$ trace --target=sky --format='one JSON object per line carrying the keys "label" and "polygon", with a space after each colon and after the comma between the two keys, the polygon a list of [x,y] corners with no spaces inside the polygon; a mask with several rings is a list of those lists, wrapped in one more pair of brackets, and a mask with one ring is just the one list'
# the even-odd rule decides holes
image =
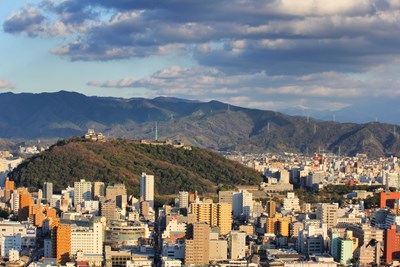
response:
{"label": "sky", "polygon": [[[0,0],[0,52],[0,92],[52,92],[63,90],[80,92],[87,95],[126,97],[146,97],[169,96],[206,101],[214,99],[240,106],[253,108],[279,110],[302,114],[315,113],[331,114],[354,110],[361,114],[368,114],[368,119],[382,117],[387,113],[400,115],[400,109],[397,104],[400,98],[400,0],[263,0],[73,0],[44,0],[40,1],[20,0]],[[373,108],[378,102],[380,109]]]}

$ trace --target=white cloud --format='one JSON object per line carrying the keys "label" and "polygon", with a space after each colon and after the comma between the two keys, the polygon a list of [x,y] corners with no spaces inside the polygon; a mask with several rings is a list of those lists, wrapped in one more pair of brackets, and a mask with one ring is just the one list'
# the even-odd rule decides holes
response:
{"label": "white cloud", "polygon": [[15,85],[9,81],[8,80],[0,79],[0,89],[14,89],[15,87]]}

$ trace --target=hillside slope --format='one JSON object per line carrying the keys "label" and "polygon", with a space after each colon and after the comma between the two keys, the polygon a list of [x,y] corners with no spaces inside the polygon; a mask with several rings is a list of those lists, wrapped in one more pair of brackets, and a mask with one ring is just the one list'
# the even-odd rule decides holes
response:
{"label": "hillside slope", "polygon": [[400,126],[375,122],[362,124],[315,120],[297,116],[290,116],[277,112],[232,106],[216,101],[202,102],[162,97],[151,99],[138,98],[126,99],[103,97],[90,97],[76,93],[62,91],[55,93],[29,94],[16,94],[8,93],[0,94],[0,105],[3,109],[0,113],[0,138],[35,139],[62,138],[84,134],[89,127],[110,137],[120,137],[130,139],[154,139],[156,121],[160,139],[177,140],[191,145],[218,150],[239,150],[243,152],[285,151],[311,153],[319,147],[327,151],[351,155],[358,153],[365,153],[372,157],[377,157],[389,154],[400,154]]}
{"label": "hillside slope", "polygon": [[175,148],[169,145],[148,145],[123,139],[115,139],[102,143],[85,141],[81,138],[75,138],[62,141],[43,152],[25,161],[9,175],[19,185],[40,188],[46,180],[53,182],[55,190],[59,191],[69,185],[73,187],[73,182],[81,179],[102,181],[113,184],[122,182],[128,187],[128,191],[137,195],[139,191],[139,178],[142,172],[155,175],[155,188],[157,195],[174,194],[181,190],[192,191],[196,190],[200,193],[215,192],[219,188],[231,188],[235,185],[242,184],[258,184],[263,179],[259,173],[236,162],[230,161],[218,154],[204,149],[195,147],[191,150],[186,150],[182,148]]}

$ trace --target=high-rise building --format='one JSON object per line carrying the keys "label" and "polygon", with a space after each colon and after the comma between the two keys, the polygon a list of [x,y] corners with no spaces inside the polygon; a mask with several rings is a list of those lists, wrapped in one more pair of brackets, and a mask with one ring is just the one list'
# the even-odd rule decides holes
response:
{"label": "high-rise building", "polygon": [[340,260],[339,241],[339,239],[344,235],[337,231],[332,231],[330,237],[330,253],[335,260],[338,261]]}
{"label": "high-rise building", "polygon": [[88,200],[92,200],[92,182],[83,180],[82,178],[79,182],[75,182],[74,185],[74,206],[76,206],[82,203],[83,201]]}
{"label": "high-rise building", "polygon": [[223,235],[227,234],[231,231],[232,227],[232,204],[228,203],[217,203],[219,204],[215,204],[215,205],[217,209],[217,220],[216,224],[220,229],[220,234]]}
{"label": "high-rise building", "polygon": [[52,241],[51,239],[53,254],[54,256],[57,260],[57,264],[60,265],[65,265],[65,263],[69,261],[71,256],[70,251],[71,253],[71,225],[65,224],[59,224],[59,225],[53,228],[52,237]]}
{"label": "high-rise building", "polygon": [[245,190],[241,190],[238,192],[233,192],[232,200],[233,210],[233,215],[236,216],[244,215],[248,219],[252,213],[253,203],[252,197],[252,193],[249,192]]}
{"label": "high-rise building", "polygon": [[205,223],[196,222],[188,225],[188,229],[187,238],[185,242],[185,265],[191,265],[189,264],[205,266],[209,264],[209,248],[210,230],[210,226]]}
{"label": "high-rise building", "polygon": [[396,225],[392,225],[389,229],[385,230],[384,252],[385,263],[389,264],[391,263],[395,260],[400,260],[400,232],[396,232]]}
{"label": "high-rise building", "polygon": [[13,190],[15,191],[12,191],[11,199],[10,200],[11,208],[14,214],[18,214],[19,206],[20,203],[18,190]]}
{"label": "high-rise building", "polygon": [[183,192],[179,192],[179,208],[188,208],[189,206],[189,193],[185,191],[181,191]]}
{"label": "high-rise building", "polygon": [[400,184],[400,175],[396,172],[386,172],[385,175],[385,181],[384,179],[386,188],[389,192],[389,188],[395,188],[396,191],[398,191]]}
{"label": "high-rise building", "polygon": [[142,199],[143,200],[149,202],[149,204],[151,208],[154,208],[154,175],[147,175],[146,173],[142,173],[142,175],[140,181],[140,195]]}
{"label": "high-rise building", "polygon": [[339,262],[344,265],[347,266],[351,264],[351,260],[353,259],[353,241],[350,239],[339,238],[338,242]]}
{"label": "high-rise building", "polygon": [[235,231],[231,231],[231,232],[228,237],[229,257],[230,259],[235,260],[242,259],[246,256],[245,251],[246,253],[246,234],[245,232]]}
{"label": "high-rise building", "polygon": [[12,191],[15,189],[15,183],[14,181],[10,181],[8,177],[6,177],[5,184],[5,189]]}
{"label": "high-rise building", "polygon": [[53,195],[53,183],[49,182],[45,182],[43,185],[43,197],[46,201],[47,203],[51,204],[51,200]]}
{"label": "high-rise building", "polygon": [[281,169],[279,173],[280,174],[279,183],[284,184],[289,184],[290,180],[290,175],[289,171],[285,169]]}
{"label": "high-rise building", "polygon": [[197,198],[198,200],[198,195],[196,190],[195,192],[193,192],[189,193],[189,204],[192,203],[196,202]]}
{"label": "high-rise building", "polygon": [[228,203],[232,204],[233,191],[219,191],[218,196],[219,194],[219,203]]}
{"label": "high-rise building", "polygon": [[31,195],[26,188],[19,188],[19,200],[18,219],[20,221],[26,221],[29,217],[29,208],[32,204],[33,206],[33,200]]}
{"label": "high-rise building", "polygon": [[70,255],[75,256],[79,250],[86,254],[102,254],[103,236],[103,227],[101,221],[96,221],[87,226],[78,226],[75,224],[71,225],[71,248]]}
{"label": "high-rise building", "polygon": [[400,192],[381,192],[380,195],[380,208],[384,208],[388,206],[389,207],[394,208],[394,206],[395,200],[400,199]]}
{"label": "high-rise building", "polygon": [[294,192],[287,192],[287,197],[283,199],[283,210],[288,211],[300,211],[299,198],[297,198]]}
{"label": "high-rise building", "polygon": [[328,228],[331,228],[337,224],[337,217],[338,203],[328,204],[330,203],[318,203],[316,211],[316,215],[317,219],[321,220],[322,223],[326,223]]}
{"label": "high-rise building", "polygon": [[345,227],[353,232],[353,236],[357,238],[358,238],[360,246],[364,245],[368,245],[371,240],[375,240],[380,243],[383,244],[384,238],[384,230],[377,228],[371,226],[367,224],[355,225],[357,224],[346,224]]}
{"label": "high-rise building", "polygon": [[145,216],[145,217],[150,215],[150,206],[148,201],[140,201],[140,214],[144,216]]}
{"label": "high-rise building", "polygon": [[127,195],[127,191],[125,185],[123,184],[116,184],[112,186],[110,185],[106,187],[106,199],[115,200],[116,200],[117,196],[120,196]]}
{"label": "high-rise building", "polygon": [[95,219],[85,226],[83,225],[78,226],[71,221],[60,224],[53,229],[52,236],[52,240],[53,254],[57,259],[58,264],[65,264],[65,262],[69,261],[71,257],[76,256],[77,252],[81,251],[85,254],[95,254],[100,255],[104,252],[102,251],[103,241],[103,228],[102,223],[97,219]]}
{"label": "high-rise building", "polygon": [[105,195],[105,184],[102,182],[97,181],[93,183],[93,199],[95,199],[97,197],[104,197]]}
{"label": "high-rise building", "polygon": [[194,221],[197,222],[202,222],[206,223],[211,226],[216,224],[216,212],[214,208],[214,204],[212,203],[192,203],[190,206],[190,213],[194,215]]}
{"label": "high-rise building", "polygon": [[267,203],[267,211],[268,215],[270,218],[275,217],[276,211],[276,202],[272,200],[269,200]]}
{"label": "high-rise building", "polygon": [[302,222],[298,221],[293,221],[295,222],[291,222],[289,227],[290,229],[290,236],[293,237],[298,237],[300,229],[304,229],[304,224]]}
{"label": "high-rise building", "polygon": [[220,234],[223,235],[227,234],[231,231],[232,225],[232,205],[228,203],[191,203],[191,212],[194,216],[194,220],[197,222],[204,222],[212,226],[218,226],[220,229]]}
{"label": "high-rise building", "polygon": [[229,259],[227,254],[228,252],[228,244],[227,240],[223,239],[219,239],[219,237],[218,233],[210,233],[210,246],[209,244],[210,261],[221,261]]}
{"label": "high-rise building", "polygon": [[116,211],[116,201],[114,200],[107,200],[100,203],[100,205],[101,216],[102,216],[106,218],[106,222],[108,223],[114,220],[118,220],[120,218],[120,214]]}
{"label": "high-rise building", "polygon": [[325,173],[322,171],[315,171],[307,176],[306,181],[306,186],[310,188],[311,188],[314,186],[324,182],[325,180]]}
{"label": "high-rise building", "polygon": [[276,214],[275,216],[271,218],[267,218],[266,223],[266,233],[270,233],[275,234],[281,236],[289,236],[290,232],[290,228],[291,218],[289,217],[283,217],[279,214]]}

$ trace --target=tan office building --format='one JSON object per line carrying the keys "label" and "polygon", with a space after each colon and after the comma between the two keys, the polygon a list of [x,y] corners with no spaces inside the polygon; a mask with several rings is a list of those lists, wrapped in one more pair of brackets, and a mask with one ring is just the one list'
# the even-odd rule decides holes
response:
{"label": "tan office building", "polygon": [[210,253],[209,250],[210,230],[210,226],[206,223],[196,222],[196,223],[188,225],[188,238],[185,242],[185,265],[193,264],[194,265],[209,265],[209,257]]}

